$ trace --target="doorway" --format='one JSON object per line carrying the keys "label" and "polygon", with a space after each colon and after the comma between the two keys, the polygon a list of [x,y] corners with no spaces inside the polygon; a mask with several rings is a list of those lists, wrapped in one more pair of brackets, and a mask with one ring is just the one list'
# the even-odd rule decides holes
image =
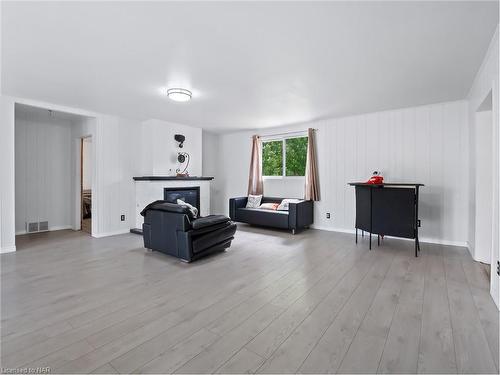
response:
{"label": "doorway", "polygon": [[81,230],[92,235],[92,160],[92,136],[82,137],[80,147],[81,152],[80,159],[80,177],[81,211],[80,209]]}
{"label": "doorway", "polygon": [[[95,217],[95,194],[91,187],[95,182],[95,169],[94,150],[96,118],[38,106],[16,103],[14,115],[15,127],[15,221],[16,240],[27,240],[31,238],[43,239],[49,236],[47,232],[65,230],[80,230],[82,223],[89,234],[97,225],[92,225],[90,220],[81,220]],[[90,208],[84,217],[80,213],[85,206]]]}

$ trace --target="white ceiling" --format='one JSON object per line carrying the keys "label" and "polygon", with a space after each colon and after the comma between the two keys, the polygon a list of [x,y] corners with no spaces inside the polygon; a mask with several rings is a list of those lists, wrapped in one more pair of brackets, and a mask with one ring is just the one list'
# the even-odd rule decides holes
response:
{"label": "white ceiling", "polygon": [[[149,3],[129,2],[48,3],[2,2],[2,71],[3,93],[106,113],[141,119],[157,118],[218,131],[283,125],[327,117],[369,112],[465,98],[498,23],[498,2],[453,2],[277,2],[273,3],[225,2],[153,2]],[[160,94],[161,87],[180,86],[194,91],[193,101],[187,103],[175,103]]]}
{"label": "white ceiling", "polygon": [[15,113],[16,117],[18,116],[34,118],[49,118],[67,121],[69,126],[75,122],[79,122],[86,118],[85,116],[53,110],[45,108],[36,107],[28,105],[22,104],[15,104]]}

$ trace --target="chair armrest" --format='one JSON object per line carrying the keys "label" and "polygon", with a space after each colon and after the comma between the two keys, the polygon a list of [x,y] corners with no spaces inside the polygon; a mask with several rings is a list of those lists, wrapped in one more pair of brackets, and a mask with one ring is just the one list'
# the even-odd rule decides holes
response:
{"label": "chair armrest", "polygon": [[302,228],[309,225],[313,223],[314,217],[313,208],[314,202],[309,200],[307,201],[305,200],[297,203],[289,203],[289,223],[290,229],[295,229]]}
{"label": "chair armrest", "polygon": [[199,218],[191,222],[192,228],[195,230],[216,225],[218,224],[225,223],[229,222],[231,220],[229,218],[223,215],[211,215],[201,218]]}
{"label": "chair armrest", "polygon": [[230,198],[229,203],[229,209],[230,219],[235,220],[236,209],[238,208],[242,208],[246,207],[248,197],[238,197],[234,198]]}

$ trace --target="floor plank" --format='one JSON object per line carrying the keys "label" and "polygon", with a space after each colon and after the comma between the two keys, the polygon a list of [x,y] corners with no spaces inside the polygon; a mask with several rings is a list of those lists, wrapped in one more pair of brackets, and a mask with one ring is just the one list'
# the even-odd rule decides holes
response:
{"label": "floor plank", "polygon": [[427,255],[427,261],[425,279],[425,285],[422,317],[421,336],[419,348],[418,369],[418,373],[456,373],[457,371],[455,352],[450,316],[449,306],[444,268],[444,261],[440,251],[435,254]]}
{"label": "floor plank", "polygon": [[351,297],[335,319],[325,332],[300,368],[300,373],[331,373],[337,371],[343,358],[346,353],[364,318],[394,258],[385,254],[378,254],[373,266],[365,278],[354,292]]}
{"label": "floor plank", "polygon": [[378,372],[383,373],[416,373],[417,369],[422,319],[422,312],[424,289],[425,261],[427,257],[421,256],[412,260],[408,273],[403,282],[399,300],[391,325],[378,368]]}
{"label": "floor plank", "polygon": [[499,330],[499,313],[491,297],[490,292],[489,279],[485,270],[485,266],[477,262],[473,262],[469,261],[462,261],[462,265],[477,309],[482,327],[490,348],[497,370],[499,370],[499,338],[498,334]]}
{"label": "floor plank", "polygon": [[240,351],[231,358],[222,366],[217,370],[217,373],[224,374],[234,374],[255,373],[262,364],[265,359],[253,352],[244,347]]}
{"label": "floor plank", "polygon": [[332,275],[333,281],[338,283],[316,308],[292,333],[259,369],[258,373],[294,373],[298,371],[301,365],[344,305],[349,299],[351,295],[365,277],[375,258],[374,253],[367,253],[366,257],[355,265],[353,269],[345,274],[339,273]]}
{"label": "floor plank", "polygon": [[485,336],[475,304],[460,260],[445,258],[445,268],[446,278],[450,307],[450,311],[458,370],[461,373],[496,373],[497,369],[489,349],[489,345]]}
{"label": "floor plank", "polygon": [[[403,280],[408,270],[411,259],[407,256],[399,256],[393,263],[374,299],[370,308],[347,352],[339,368],[339,372],[344,373],[376,373],[379,364],[385,342],[387,338],[392,319],[399,300],[399,296]],[[363,358],[362,362],[359,358]]]}

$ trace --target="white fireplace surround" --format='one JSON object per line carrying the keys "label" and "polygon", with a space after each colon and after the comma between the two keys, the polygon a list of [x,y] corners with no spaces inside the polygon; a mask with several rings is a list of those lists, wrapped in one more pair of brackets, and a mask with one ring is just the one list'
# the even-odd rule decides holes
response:
{"label": "white fireplace surround", "polygon": [[164,198],[164,188],[198,187],[200,188],[200,216],[206,216],[210,214],[210,186],[211,180],[202,179],[204,180],[173,179],[173,180],[135,180],[136,200],[136,228],[142,229],[143,219],[140,213],[146,205],[156,200],[160,200]]}

